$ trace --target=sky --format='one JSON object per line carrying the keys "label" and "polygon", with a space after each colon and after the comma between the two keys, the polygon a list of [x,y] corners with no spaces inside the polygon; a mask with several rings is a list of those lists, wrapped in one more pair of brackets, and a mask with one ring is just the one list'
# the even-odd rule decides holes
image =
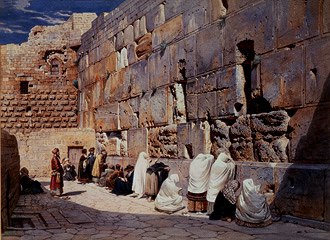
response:
{"label": "sky", "polygon": [[0,0],[0,44],[6,44],[13,43],[18,44],[27,41],[30,29],[36,25],[43,25],[45,26],[59,24],[67,20],[72,13],[91,12],[97,13],[98,15],[103,12],[109,12],[115,8],[125,0]]}

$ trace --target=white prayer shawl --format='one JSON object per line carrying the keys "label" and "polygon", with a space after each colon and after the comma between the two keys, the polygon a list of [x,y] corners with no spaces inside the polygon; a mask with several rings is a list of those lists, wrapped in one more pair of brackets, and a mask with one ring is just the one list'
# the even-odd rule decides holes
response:
{"label": "white prayer shawl", "polygon": [[197,194],[206,192],[208,188],[208,186],[210,171],[212,164],[214,161],[214,156],[210,154],[200,154],[191,162],[189,170],[189,181],[188,190],[189,192]]}
{"label": "white prayer shawl", "polygon": [[148,156],[145,152],[141,152],[137,160],[134,170],[134,174],[132,186],[132,191],[133,191],[138,194],[143,194],[146,192],[145,191],[146,171],[149,166],[149,163]]}
{"label": "white prayer shawl", "polygon": [[240,220],[249,223],[255,223],[253,224],[263,223],[270,220],[271,218],[270,210],[264,195],[260,193],[260,185],[254,185],[253,180],[251,179],[247,179],[243,181],[242,190],[239,197],[237,202],[237,206],[235,216]]}
{"label": "white prayer shawl", "polygon": [[234,162],[231,158],[231,157],[224,153],[221,153],[211,167],[209,184],[207,192],[207,201],[210,202],[214,203],[217,196],[219,192],[223,190],[227,182],[231,180],[234,180],[235,170],[235,166]]}
{"label": "white prayer shawl", "polygon": [[173,212],[180,210],[184,207],[183,202],[183,197],[179,195],[179,191],[182,189],[176,186],[176,183],[180,182],[179,181],[179,176],[176,174],[171,174],[162,184],[160,190],[155,200],[155,207],[159,210]]}

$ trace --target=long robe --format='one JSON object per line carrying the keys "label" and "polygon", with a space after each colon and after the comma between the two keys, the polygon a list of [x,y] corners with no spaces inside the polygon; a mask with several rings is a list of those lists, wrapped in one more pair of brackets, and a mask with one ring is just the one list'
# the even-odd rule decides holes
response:
{"label": "long robe", "polygon": [[130,171],[132,172],[127,173],[125,179],[127,180],[125,181],[120,177],[118,177],[115,181],[114,187],[112,191],[112,193],[116,194],[117,195],[127,195],[132,193],[132,184],[134,177],[134,171]]}
{"label": "long robe", "polygon": [[86,155],[82,155],[80,158],[79,162],[78,173],[78,180],[81,182],[85,183],[89,181],[90,175],[90,170]]}
{"label": "long robe", "polygon": [[168,166],[161,162],[157,162],[149,167],[147,170],[146,179],[145,190],[145,194],[150,197],[156,197],[159,191],[160,187],[164,181],[168,176],[168,170],[165,170]]}
{"label": "long robe", "polygon": [[[63,180],[63,174],[64,172],[58,156],[53,156],[51,160],[51,168],[52,172],[50,184],[50,189],[52,194],[57,195],[61,195],[63,192],[63,185],[64,187]],[[58,176],[59,174],[59,178],[60,180],[58,183],[56,180]]]}
{"label": "long robe", "polygon": [[149,164],[148,156],[145,152],[141,152],[137,160],[134,170],[134,175],[132,187],[132,192],[133,190],[136,194],[143,195],[145,192],[145,187],[146,175],[147,167],[148,169],[150,162]]}
{"label": "long robe", "polygon": [[211,167],[210,176],[206,198],[208,202],[208,214],[211,214],[213,211],[213,206],[217,196],[219,192],[223,190],[227,182],[234,179],[235,173],[235,166],[234,162],[231,158],[231,157],[224,153],[221,153]]}
{"label": "long robe", "polygon": [[103,164],[104,164],[103,160],[103,156],[102,154],[98,154],[96,157],[93,167],[92,172],[92,176],[98,178],[102,177],[101,176],[101,175],[103,168]]}
{"label": "long robe", "polygon": [[75,166],[68,163],[63,166],[64,171],[63,178],[66,181],[74,181],[76,178],[77,174],[75,170]]}
{"label": "long robe", "polygon": [[272,223],[272,221],[269,207],[267,203],[264,195],[260,193],[260,185],[254,185],[253,179],[245,179],[243,182],[242,190],[238,198],[237,202],[237,206],[235,214],[237,224],[249,227],[261,227],[266,226]]}
{"label": "long robe", "polygon": [[155,200],[155,209],[158,211],[166,212],[168,213],[172,213],[180,210],[184,208],[183,201],[183,199],[179,192],[182,189],[176,186],[176,183],[180,182],[179,181],[179,176],[176,174],[172,174],[165,180],[161,186],[158,194]]}

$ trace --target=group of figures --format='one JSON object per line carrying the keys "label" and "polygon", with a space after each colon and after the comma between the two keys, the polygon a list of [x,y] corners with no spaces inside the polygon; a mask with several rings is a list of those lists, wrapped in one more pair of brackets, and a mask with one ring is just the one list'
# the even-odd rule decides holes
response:
{"label": "group of figures", "polygon": [[[53,156],[51,160],[51,177],[50,188],[52,196],[60,196],[63,192],[63,180],[73,181],[77,178],[80,183],[94,182],[102,187],[107,187],[111,193],[118,195],[126,195],[139,198],[146,197],[148,201],[154,201],[156,210],[170,214],[185,208],[181,192],[182,188],[178,187],[179,179],[178,173],[169,175],[170,167],[157,160],[153,161],[144,151],[139,154],[135,167],[129,164],[123,169],[120,164],[107,166],[106,161],[107,154],[105,150],[95,155],[94,148],[90,148],[87,156],[87,149],[83,149],[80,160],[77,175],[74,167],[67,158],[63,159],[61,165],[60,160],[59,149],[55,147],[52,151]],[[252,179],[245,179],[242,183],[241,192],[237,192],[241,185],[235,178],[235,163],[229,154],[221,153],[215,161],[213,154],[200,154],[190,163],[189,172],[189,181],[187,197],[188,201],[188,212],[207,213],[210,220],[221,220],[230,221],[234,220],[239,225],[251,227],[263,227],[272,223],[271,212],[265,196],[261,191],[260,185],[255,185]],[[21,185],[24,193],[43,193],[40,183],[29,177],[27,168],[21,168]]]}
{"label": "group of figures", "polygon": [[191,162],[189,170],[189,181],[187,197],[188,199],[188,211],[193,212],[207,212],[210,220],[220,220],[230,221],[234,220],[239,225],[251,227],[261,227],[266,226],[272,223],[271,213],[265,197],[262,193],[259,185],[255,185],[252,179],[245,179],[242,184],[241,192],[237,194],[241,184],[235,178],[235,163],[232,159],[229,154],[221,153],[214,162],[214,155],[208,154],[200,154]]}

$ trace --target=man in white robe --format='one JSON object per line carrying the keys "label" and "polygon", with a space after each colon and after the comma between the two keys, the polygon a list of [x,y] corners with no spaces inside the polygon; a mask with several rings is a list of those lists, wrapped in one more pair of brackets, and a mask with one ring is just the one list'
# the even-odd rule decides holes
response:
{"label": "man in white robe", "polygon": [[254,185],[253,179],[245,179],[243,182],[242,190],[238,198],[237,203],[235,216],[236,218],[236,222],[238,225],[250,227],[263,227],[271,224],[272,222],[270,210],[268,205],[266,201],[266,197],[260,192],[260,185]]}
{"label": "man in white robe", "polygon": [[155,200],[155,208],[156,210],[168,213],[173,213],[180,210],[184,208],[182,196],[178,192],[182,189],[176,186],[177,185],[175,184],[179,182],[179,178],[178,174],[171,174],[162,184],[160,190]]}
{"label": "man in white robe", "polygon": [[135,197],[142,198],[145,193],[145,189],[146,173],[148,166],[149,168],[150,163],[148,154],[144,152],[141,152],[137,160],[134,171],[134,175],[133,179],[132,190],[134,193],[129,196]]}
{"label": "man in white robe", "polygon": [[225,153],[221,153],[213,164],[211,168],[210,176],[206,198],[208,202],[208,209],[207,213],[210,215],[213,211],[213,208],[215,200],[219,192],[223,190],[228,181],[233,180],[234,180],[235,174],[235,164],[231,157]]}

